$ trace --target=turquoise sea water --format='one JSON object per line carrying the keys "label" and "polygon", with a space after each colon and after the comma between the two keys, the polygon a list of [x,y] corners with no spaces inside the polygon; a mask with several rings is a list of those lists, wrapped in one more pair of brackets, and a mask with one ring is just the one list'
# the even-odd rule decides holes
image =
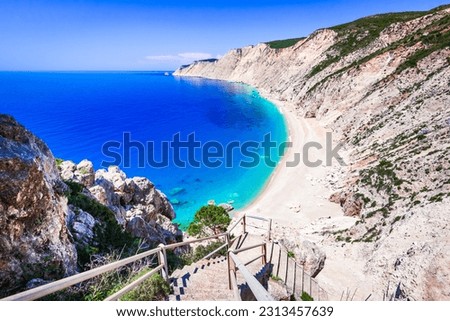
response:
{"label": "turquoise sea water", "polygon": [[[278,144],[287,140],[287,132],[283,117],[274,105],[260,96],[257,91],[246,85],[193,78],[182,78],[167,76],[160,72],[67,72],[49,73],[5,72],[0,74],[0,112],[10,114],[47,143],[56,157],[77,162],[87,158],[92,161],[96,169],[102,168],[102,162],[113,160],[102,153],[102,146],[109,141],[123,142],[124,133],[129,133],[131,140],[143,143],[153,142],[152,156],[155,161],[165,158],[160,143],[173,140],[173,136],[179,133],[181,140],[185,140],[192,133],[202,146],[207,142],[214,141],[224,146],[232,142],[262,142],[265,134],[270,133],[272,140]],[[264,150],[260,147],[251,150],[259,155],[259,165],[247,169],[239,166],[241,161],[251,159],[235,150],[230,169],[224,164],[217,168],[208,168],[202,161],[200,166],[176,167],[169,153],[169,167],[155,168],[146,164],[143,168],[139,167],[138,148],[131,148],[130,167],[124,168],[123,163],[119,164],[128,176],[146,176],[167,195],[174,205],[178,222],[184,227],[191,221],[196,210],[212,199],[217,203],[228,202],[238,209],[244,207],[258,195],[275,168],[264,163]],[[281,157],[276,149],[272,149],[271,158],[277,162]],[[201,161],[202,152],[196,149],[195,158]],[[123,156],[123,148],[110,149]],[[180,158],[186,160],[188,155],[182,151]],[[145,148],[146,161],[149,149]]]}

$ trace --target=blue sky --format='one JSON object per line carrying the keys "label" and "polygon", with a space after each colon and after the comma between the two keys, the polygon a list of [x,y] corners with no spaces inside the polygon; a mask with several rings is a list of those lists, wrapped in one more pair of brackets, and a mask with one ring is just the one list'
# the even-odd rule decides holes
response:
{"label": "blue sky", "polygon": [[304,36],[319,28],[338,24],[376,13],[412,10],[426,10],[445,3],[445,1],[423,0],[380,0],[376,1],[334,0],[300,0],[296,1],[280,0],[237,1],[233,0],[186,0],[182,1],[170,0],[158,1],[142,0],[0,0],[0,70],[172,70],[193,60],[224,55],[229,49],[271,40]]}

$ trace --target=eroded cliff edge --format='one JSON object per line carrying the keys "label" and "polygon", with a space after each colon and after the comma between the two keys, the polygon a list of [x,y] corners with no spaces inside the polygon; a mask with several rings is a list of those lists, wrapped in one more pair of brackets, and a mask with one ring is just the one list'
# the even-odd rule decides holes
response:
{"label": "eroded cliff edge", "polygon": [[[199,77],[247,83],[259,89],[264,95],[282,101],[300,117],[315,118],[323,126],[332,131],[335,139],[344,144],[347,167],[330,168],[329,180],[321,183],[329,187],[331,201],[339,203],[346,215],[358,218],[353,226],[342,230],[318,224],[310,235],[322,234],[320,242],[327,252],[327,261],[323,273],[328,273],[326,265],[337,259],[343,266],[354,259],[363,263],[353,278],[359,280],[348,287],[357,287],[363,300],[362,288],[377,299],[382,299],[388,289],[401,283],[404,296],[413,299],[450,299],[450,236],[449,232],[450,192],[450,156],[450,10],[447,5],[428,12],[404,13],[372,16],[347,24],[318,31],[288,47],[275,43],[262,44],[232,50],[216,62],[201,61],[177,70],[173,75]],[[334,279],[324,278],[325,286],[339,298],[340,293],[347,290],[347,285],[339,282],[339,275],[333,275]]]}

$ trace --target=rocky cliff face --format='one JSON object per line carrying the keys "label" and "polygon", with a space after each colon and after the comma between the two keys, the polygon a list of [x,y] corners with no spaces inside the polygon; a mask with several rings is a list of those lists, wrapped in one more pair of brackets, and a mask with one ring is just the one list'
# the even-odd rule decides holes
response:
{"label": "rocky cliff face", "polygon": [[10,116],[0,114],[0,298],[21,290],[27,286],[32,287],[73,274],[89,261],[92,254],[103,255],[116,250],[124,255],[136,253],[138,240],[140,249],[154,247],[161,243],[166,244],[181,241],[183,236],[182,232],[171,220],[176,217],[173,208],[164,194],[157,190],[148,179],[140,177],[129,179],[117,166],[95,172],[90,161],[84,160],[78,164],[68,161],[55,163],[55,159],[46,144],[18,123]]}
{"label": "rocky cliff face", "polygon": [[330,168],[331,193],[330,200],[340,204],[346,214],[359,218],[356,225],[346,231],[334,231],[329,241],[348,243],[357,248],[352,255],[359,256],[366,261],[362,272],[375,281],[374,292],[382,293],[389,284],[401,282],[412,299],[449,299],[450,267],[449,254],[450,164],[449,154],[450,146],[450,8],[446,6],[428,12],[379,15],[366,18],[344,25],[317,31],[290,47],[274,49],[272,44],[262,44],[233,50],[216,62],[199,62],[175,71],[176,76],[194,76],[247,83],[258,88],[265,95],[285,102],[301,117],[315,118],[324,126],[333,131],[333,138],[343,143],[346,151],[347,168]]}
{"label": "rocky cliff face", "polygon": [[75,273],[77,257],[74,245],[71,242],[65,223],[65,219],[67,211],[67,201],[64,195],[65,185],[60,179],[53,155],[45,144],[22,126],[17,123],[12,117],[0,114],[0,296],[6,295],[18,288],[23,287],[25,283],[34,278],[56,279]]}

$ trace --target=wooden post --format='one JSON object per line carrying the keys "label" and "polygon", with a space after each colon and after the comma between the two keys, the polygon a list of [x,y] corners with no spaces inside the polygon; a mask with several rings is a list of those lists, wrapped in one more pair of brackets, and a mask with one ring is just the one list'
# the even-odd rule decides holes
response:
{"label": "wooden post", "polygon": [[231,262],[232,260],[230,256],[230,250],[228,250],[227,255],[228,274],[228,277],[229,289],[232,290],[232,283],[231,278],[232,266],[233,262]]}
{"label": "wooden post", "polygon": [[243,234],[247,233],[246,232],[246,217],[244,214],[243,218],[242,222],[243,220]]}
{"label": "wooden post", "polygon": [[227,248],[228,250],[231,246],[231,240],[229,232],[228,234],[227,232],[226,237]]}
{"label": "wooden post", "polygon": [[298,263],[294,262],[294,274],[293,287],[293,291],[294,297],[296,293],[296,289],[297,273],[297,264]]}
{"label": "wooden post", "polygon": [[301,291],[303,295],[304,289],[304,266],[302,266],[302,273],[301,271],[302,275],[302,288]]}
{"label": "wooden post", "polygon": [[158,247],[160,248],[160,251],[158,253],[158,260],[159,264],[163,264],[164,266],[162,270],[161,271],[161,275],[166,282],[170,281],[169,280],[169,277],[168,266],[166,249],[164,244],[160,244]]}
{"label": "wooden post", "polygon": [[277,272],[276,276],[279,277],[279,273],[281,258],[281,254],[282,250],[280,245],[278,244],[277,243],[279,250],[279,252],[277,266]]}
{"label": "wooden post", "polygon": [[272,223],[272,219],[269,219],[269,223],[268,234],[268,241],[272,240],[271,239],[271,233]]}
{"label": "wooden post", "polygon": [[264,243],[262,247],[262,255],[263,253],[262,260],[262,264],[265,266],[267,263],[267,250],[266,243]]}
{"label": "wooden post", "polygon": [[273,259],[273,254],[275,243],[273,242],[271,242],[271,251],[269,261],[271,264]]}
{"label": "wooden post", "polygon": [[289,265],[289,255],[287,251],[286,253],[286,270],[285,277],[284,281],[287,286],[288,275]]}

